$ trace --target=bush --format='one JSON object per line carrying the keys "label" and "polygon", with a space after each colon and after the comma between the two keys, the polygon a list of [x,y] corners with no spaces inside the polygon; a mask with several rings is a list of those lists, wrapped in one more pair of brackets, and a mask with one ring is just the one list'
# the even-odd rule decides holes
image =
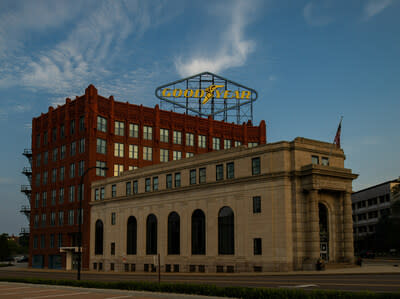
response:
{"label": "bush", "polygon": [[252,299],[284,299],[288,298],[297,299],[334,299],[338,298],[343,299],[349,298],[353,299],[400,298],[400,293],[384,293],[362,292],[350,292],[326,290],[315,290],[309,291],[289,289],[273,289],[259,288],[237,287],[218,287],[214,285],[200,285],[177,283],[169,283],[143,282],[110,282],[88,281],[66,280],[59,280],[32,278],[4,278],[0,277],[0,281],[54,285],[61,285],[77,287],[108,289],[115,289],[156,292],[177,293],[209,296],[230,297]]}

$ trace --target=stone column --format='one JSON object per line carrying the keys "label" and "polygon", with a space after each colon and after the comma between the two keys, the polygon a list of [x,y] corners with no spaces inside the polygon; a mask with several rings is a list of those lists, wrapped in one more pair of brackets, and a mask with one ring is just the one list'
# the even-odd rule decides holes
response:
{"label": "stone column", "polygon": [[354,261],[354,254],[353,233],[352,210],[351,203],[352,205],[351,197],[351,193],[346,191],[343,195],[343,230],[344,241],[343,239],[344,245],[344,258],[346,262],[353,263]]}
{"label": "stone column", "polygon": [[314,189],[310,191],[309,198],[309,215],[308,219],[309,223],[308,239],[309,245],[309,250],[308,254],[314,264],[320,256],[320,245],[319,226],[319,222],[318,199],[319,195],[317,190]]}

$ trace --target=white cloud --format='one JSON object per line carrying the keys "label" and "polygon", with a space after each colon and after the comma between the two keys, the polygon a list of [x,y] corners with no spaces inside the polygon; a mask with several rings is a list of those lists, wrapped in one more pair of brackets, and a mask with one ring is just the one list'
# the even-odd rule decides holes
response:
{"label": "white cloud", "polygon": [[325,13],[326,7],[320,3],[319,1],[317,6],[314,2],[310,2],[305,5],[305,6],[303,10],[303,15],[305,20],[309,25],[314,26],[324,26],[329,24],[333,22],[334,20],[332,17],[324,15]]}
{"label": "white cloud", "polygon": [[376,15],[383,11],[386,8],[392,4],[394,2],[391,0],[370,0],[368,1],[367,1],[364,7],[364,15],[367,19]]}
{"label": "white cloud", "polygon": [[207,48],[203,48],[206,52],[216,48],[218,49],[212,54],[193,54],[188,58],[177,57],[175,60],[175,66],[178,72],[182,76],[191,75],[205,71],[209,71],[218,73],[230,68],[245,65],[248,55],[255,50],[256,43],[252,40],[245,39],[244,30],[257,6],[254,1],[237,0],[235,3],[230,4],[231,10],[226,7],[224,12],[231,15],[231,21],[226,30],[220,36],[221,45],[204,42],[203,44]]}

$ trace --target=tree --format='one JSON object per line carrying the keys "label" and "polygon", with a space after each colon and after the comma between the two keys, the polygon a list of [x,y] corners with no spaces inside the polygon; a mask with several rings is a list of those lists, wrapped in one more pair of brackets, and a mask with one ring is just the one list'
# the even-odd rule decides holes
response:
{"label": "tree", "polygon": [[6,234],[1,234],[0,237],[0,260],[3,260],[10,256],[10,251],[8,245],[8,235]]}

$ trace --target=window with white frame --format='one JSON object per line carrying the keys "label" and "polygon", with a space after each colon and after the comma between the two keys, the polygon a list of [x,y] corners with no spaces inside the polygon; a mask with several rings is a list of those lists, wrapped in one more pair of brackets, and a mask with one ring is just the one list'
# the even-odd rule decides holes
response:
{"label": "window with white frame", "polygon": [[137,124],[129,124],[129,137],[138,138],[139,132],[139,125]]}
{"label": "window with white frame", "polygon": [[238,147],[242,145],[242,142],[241,141],[237,141],[236,139],[235,144],[235,145],[233,146]]}
{"label": "window with white frame", "polygon": [[124,144],[122,143],[115,143],[114,146],[114,156],[117,157],[124,157]]}
{"label": "window with white frame", "polygon": [[186,146],[194,146],[194,134],[192,133],[186,133]]}
{"label": "window with white frame", "polygon": [[152,147],[145,147],[147,146],[143,147],[143,160],[152,161]]}
{"label": "window with white frame", "polygon": [[225,139],[224,142],[224,149],[230,149],[231,147],[231,140],[227,139]]}
{"label": "window with white frame", "polygon": [[248,148],[252,148],[258,146],[258,143],[256,142],[249,142],[248,144]]}
{"label": "window with white frame", "polygon": [[123,172],[124,168],[122,164],[114,164],[114,176],[118,176]]}
{"label": "window with white frame", "polygon": [[182,152],[180,151],[173,151],[173,160],[178,160],[182,159]]}
{"label": "window with white frame", "polygon": [[124,136],[124,122],[120,121],[115,121],[115,127],[114,129],[115,135],[120,136]]}
{"label": "window with white frame", "polygon": [[102,161],[96,161],[96,174],[97,176],[101,176],[105,177],[106,175],[106,162]]}
{"label": "window with white frame", "polygon": [[103,132],[107,132],[107,119],[103,117],[99,116],[97,116],[97,130]]}
{"label": "window with white frame", "polygon": [[138,145],[131,145],[133,144],[129,145],[129,158],[134,159],[138,159]]}
{"label": "window with white frame", "polygon": [[186,154],[186,158],[189,158],[194,156],[194,153],[190,152],[187,152]]}
{"label": "window with white frame", "polygon": [[213,138],[213,150],[220,150],[220,138],[214,137]]}
{"label": "window with white frame", "polygon": [[198,135],[198,147],[201,148],[206,148],[206,136],[204,135]]}
{"label": "window with white frame", "polygon": [[147,140],[151,140],[153,139],[152,135],[153,129],[151,126],[143,126],[143,139]]}
{"label": "window with white frame", "polygon": [[169,141],[169,131],[168,129],[160,128],[160,142],[164,142],[168,143]]}
{"label": "window with white frame", "polygon": [[160,149],[160,162],[168,162],[169,160],[169,150],[165,149]]}
{"label": "window with white frame", "polygon": [[182,132],[178,131],[174,131],[173,134],[173,143],[176,144],[182,144]]}
{"label": "window with white frame", "polygon": [[104,154],[106,154],[106,140],[99,138],[97,138],[96,149],[97,153]]}

